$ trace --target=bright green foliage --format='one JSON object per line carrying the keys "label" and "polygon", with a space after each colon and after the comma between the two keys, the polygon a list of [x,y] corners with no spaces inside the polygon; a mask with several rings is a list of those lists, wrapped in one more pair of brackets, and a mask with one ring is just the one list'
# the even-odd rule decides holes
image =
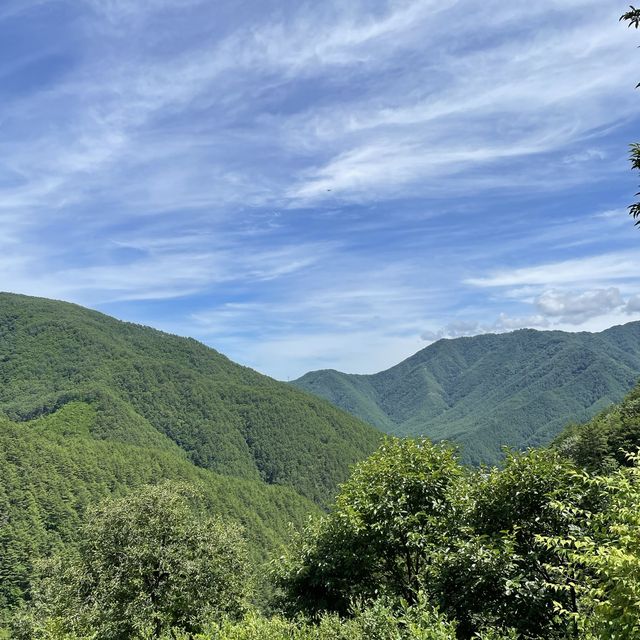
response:
{"label": "bright green foliage", "polygon": [[[531,451],[526,454],[509,454],[502,468],[475,474],[463,525],[448,548],[442,551],[431,568],[427,580],[434,597],[468,634],[485,625],[512,626],[527,637],[565,637],[566,622],[556,620],[554,602],[559,597],[548,585],[547,565],[561,565],[564,559],[536,542],[536,535],[568,535],[573,522],[552,507],[557,499],[578,498],[572,466],[558,455],[548,451]],[[573,606],[568,596],[565,608]]]}
{"label": "bright green foliage", "polygon": [[581,525],[565,536],[540,536],[540,542],[555,553],[564,557],[568,566],[562,573],[555,567],[549,567],[557,593],[561,596],[569,591],[577,594],[579,606],[577,610],[567,610],[560,597],[556,604],[559,611],[574,621],[577,629],[596,638],[628,639],[640,637],[640,468],[638,455],[630,458],[632,466],[621,468],[608,476],[592,476],[585,472],[576,474],[576,478],[591,492],[600,496],[604,507],[599,509],[587,509],[568,498],[557,502],[555,508],[561,514],[570,514]]}
{"label": "bright green foliage", "polygon": [[401,440],[389,438],[371,458],[357,466],[350,480],[343,486],[331,513],[319,522],[310,524],[290,554],[276,564],[277,580],[284,592],[284,600],[290,610],[313,612],[325,609],[346,613],[353,598],[372,598],[384,593],[412,601],[420,586],[420,578],[430,554],[445,541],[447,519],[454,513],[452,487],[463,473],[450,449],[425,441]]}
{"label": "bright green foliage", "polygon": [[218,514],[241,523],[245,529],[253,557],[258,562],[287,539],[289,522],[301,525],[309,514],[320,510],[289,487],[271,486],[259,481],[224,476],[194,466],[177,446],[154,447],[99,439],[90,436],[98,416],[94,405],[80,402],[69,402],[56,412],[31,421],[18,424],[0,418],[0,466],[2,473],[0,484],[0,610],[14,607],[28,594],[34,560],[68,545],[76,545],[79,540],[79,530],[88,507],[111,495],[124,495],[133,488],[170,479],[189,483],[202,494],[202,504],[208,514]]}
{"label": "bright green foliage", "polygon": [[325,402],[239,365],[200,343],[128,323],[71,304],[10,294],[0,294],[0,412],[17,422],[52,412],[74,399],[92,404],[97,416],[90,433],[96,438],[139,445],[181,449],[194,464],[223,474],[293,487],[297,492],[318,503],[327,505],[335,496],[337,485],[347,478],[349,467],[373,451],[380,440],[378,432]]}
{"label": "bright green foliage", "polygon": [[[377,601],[365,608],[357,608],[349,618],[341,618],[334,614],[324,614],[315,622],[310,622],[303,619],[288,620],[277,616],[269,619],[253,614],[238,622],[222,622],[196,640],[456,640],[455,625],[440,614],[423,599],[415,605],[410,606],[405,603],[395,606],[385,601]],[[178,636],[178,640],[188,640],[185,638]]]}
{"label": "bright green foliage", "polygon": [[349,481],[341,488],[332,517],[339,517],[354,532],[360,546],[374,553],[379,564],[374,570],[374,574],[383,577],[388,588],[410,601],[419,588],[419,577],[430,553],[429,544],[439,543],[455,511],[453,488],[461,479],[462,471],[451,448],[441,445],[434,445],[427,440],[389,439],[368,460],[357,466]]}
{"label": "bright green foliage", "polygon": [[302,611],[317,613],[327,610],[345,614],[354,598],[374,599],[381,594],[414,602],[421,592],[456,624],[459,638],[472,638],[483,631],[487,634],[516,633],[523,637],[565,638],[572,621],[558,614],[558,602],[568,611],[577,610],[572,592],[558,594],[549,567],[565,572],[569,563],[563,555],[539,542],[542,536],[567,536],[575,529],[574,514],[558,512],[554,505],[564,499],[590,508],[600,503],[576,479],[573,465],[554,451],[531,451],[526,454],[509,454],[502,469],[468,471],[461,467],[449,449],[422,441],[388,439],[376,454],[356,468],[350,481],[344,485],[330,514],[309,526],[288,554],[274,565],[285,609],[291,612]]}
{"label": "bright green foliage", "polygon": [[501,459],[503,445],[518,449],[546,444],[571,421],[584,421],[621,399],[635,384],[640,376],[640,323],[634,322],[598,333],[522,330],[502,335],[489,335],[438,341],[388,370],[374,375],[350,375],[332,371],[310,372],[292,384],[328,400],[337,406],[394,435],[427,436],[433,440],[448,440],[460,446],[463,462],[494,464]]}
{"label": "bright green foliage", "polygon": [[214,519],[201,519],[188,501],[194,497],[189,487],[165,485],[144,488],[124,498],[107,500],[90,511],[76,552],[61,555],[46,564],[34,595],[35,637],[39,628],[58,628],[70,633],[93,635],[97,640],[127,640],[135,638],[158,637],[163,631],[176,627],[188,632],[199,632],[207,621],[224,614],[239,614],[243,609],[248,587],[247,552],[241,533],[237,526]]}

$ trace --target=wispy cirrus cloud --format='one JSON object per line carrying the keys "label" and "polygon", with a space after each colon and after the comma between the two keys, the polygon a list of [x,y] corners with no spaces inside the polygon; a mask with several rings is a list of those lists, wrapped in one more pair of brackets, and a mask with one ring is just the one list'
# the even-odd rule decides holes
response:
{"label": "wispy cirrus cloud", "polygon": [[475,277],[468,280],[469,284],[481,287],[508,287],[532,285],[548,285],[585,283],[603,281],[638,280],[634,268],[634,264],[637,259],[637,251],[625,251],[600,255],[590,256],[550,263],[499,271],[484,277]]}
{"label": "wispy cirrus cloud", "polygon": [[[589,38],[589,52],[585,52],[584,23],[578,21],[571,29],[559,31],[556,24],[544,24],[530,40],[498,39],[492,47],[467,48],[462,40],[454,39],[444,44],[435,36],[433,46],[438,64],[426,64],[424,70],[412,70],[412,75],[423,78],[423,86],[402,102],[381,103],[370,100],[349,104],[336,114],[330,107],[298,120],[298,139],[317,140],[319,145],[334,141],[337,153],[324,164],[307,171],[290,193],[303,200],[326,199],[329,188],[333,196],[362,198],[395,195],[398,190],[424,192],[436,181],[463,182],[471,169],[485,170],[495,181],[496,173],[503,176],[503,185],[521,181],[522,176],[508,169],[513,160],[558,151],[591,136],[594,130],[633,115],[634,99],[628,92],[614,114],[602,99],[606,91],[618,92],[632,74],[633,59],[621,56],[619,47],[614,46],[615,20]],[[558,162],[600,165],[606,154],[602,149],[591,148],[565,154]],[[552,174],[545,173],[545,180],[552,181]]]}
{"label": "wispy cirrus cloud", "polygon": [[128,318],[200,337],[246,363],[283,378],[320,365],[367,371],[388,366],[424,344],[420,335],[456,335],[534,325],[579,328],[637,314],[638,279],[633,275],[636,247],[623,209],[634,188],[627,175],[626,145],[636,125],[634,34],[619,26],[615,8],[594,0],[539,1],[532,6],[464,0],[383,0],[302,4],[286,0],[240,3],[193,0],[7,1],[0,10],[0,38],[8,52],[0,61],[0,288],[73,300]]}

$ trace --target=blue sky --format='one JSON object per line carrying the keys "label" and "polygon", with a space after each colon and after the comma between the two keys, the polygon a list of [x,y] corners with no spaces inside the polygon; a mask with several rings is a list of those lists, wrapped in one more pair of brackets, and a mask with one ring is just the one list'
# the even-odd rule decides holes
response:
{"label": "blue sky", "polygon": [[122,318],[202,340],[237,361],[284,380],[313,369],[330,367],[363,374],[388,367],[437,339],[524,327],[597,330],[640,318],[640,235],[624,212],[637,187],[627,161],[628,144],[638,136],[639,35],[617,22],[626,4],[599,0],[487,0],[292,2],[281,0],[2,0],[0,18],[0,289],[73,301]]}

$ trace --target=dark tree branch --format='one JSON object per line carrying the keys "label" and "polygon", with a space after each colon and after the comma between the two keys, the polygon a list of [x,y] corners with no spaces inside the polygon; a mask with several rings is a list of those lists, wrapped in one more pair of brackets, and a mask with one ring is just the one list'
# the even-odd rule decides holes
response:
{"label": "dark tree branch", "polygon": [[627,12],[620,17],[620,21],[624,21],[628,22],[628,28],[633,27],[637,29],[640,27],[640,9],[630,6],[631,10]]}
{"label": "dark tree branch", "polygon": [[[620,21],[624,21],[628,23],[628,28],[632,27],[636,29],[640,28],[640,10],[631,5],[629,10],[620,17]],[[640,143],[634,143],[630,145],[630,160],[633,170],[640,170]],[[635,221],[635,226],[640,226],[640,202],[636,202],[628,207],[629,213]],[[640,88],[640,82],[636,87]],[[640,192],[636,196],[640,196]]]}

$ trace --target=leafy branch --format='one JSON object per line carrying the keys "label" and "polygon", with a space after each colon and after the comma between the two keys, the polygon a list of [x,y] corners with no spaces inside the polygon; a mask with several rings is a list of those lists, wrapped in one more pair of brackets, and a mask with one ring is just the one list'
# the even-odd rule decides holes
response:
{"label": "leafy branch", "polygon": [[[624,21],[628,23],[628,27],[640,28],[640,10],[631,5],[629,10],[620,17],[620,21]],[[634,143],[630,145],[630,159],[633,170],[640,170],[640,143]],[[640,226],[640,202],[635,202],[628,207],[629,213],[635,221],[636,226]],[[637,192],[636,197],[640,196],[640,192]],[[640,82],[636,87],[640,87]]]}

